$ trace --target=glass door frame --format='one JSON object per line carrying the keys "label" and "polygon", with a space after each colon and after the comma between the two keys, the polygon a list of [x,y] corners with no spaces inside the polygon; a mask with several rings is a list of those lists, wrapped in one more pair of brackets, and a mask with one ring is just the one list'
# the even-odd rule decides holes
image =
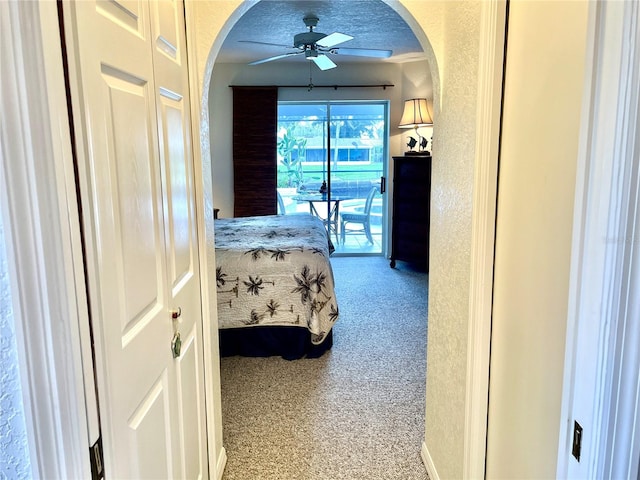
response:
{"label": "glass door frame", "polygon": [[[366,105],[380,105],[383,110],[383,124],[381,162],[380,190],[381,196],[380,214],[381,218],[380,249],[375,251],[361,251],[353,250],[345,251],[338,242],[334,256],[363,256],[367,255],[380,256],[387,256],[388,228],[390,224],[388,217],[386,182],[388,178],[389,158],[389,100],[327,100],[319,101],[279,101],[277,106],[286,105],[297,105],[301,106],[308,105],[324,106],[326,115],[323,120],[323,143],[322,147],[327,153],[323,155],[322,180],[326,182],[327,192],[322,198],[322,202],[326,199],[326,205],[323,209],[328,216],[332,209],[332,162],[338,163],[338,158],[332,159],[333,151],[332,140],[334,132],[332,126],[332,109],[339,106]],[[324,222],[337,222],[327,224],[330,235],[337,235],[337,224],[340,220],[336,211],[335,218],[327,217]],[[334,155],[338,155],[337,149]]]}

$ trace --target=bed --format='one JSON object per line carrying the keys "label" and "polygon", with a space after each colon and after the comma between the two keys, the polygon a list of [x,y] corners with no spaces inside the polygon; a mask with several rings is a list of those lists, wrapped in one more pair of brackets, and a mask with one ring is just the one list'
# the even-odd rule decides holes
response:
{"label": "bed", "polygon": [[334,250],[321,219],[306,215],[279,215],[222,219],[215,220],[216,280],[220,345],[221,356],[266,356],[279,355],[286,359],[317,358],[333,346],[333,327],[339,315],[334,288],[334,279],[329,257]]}

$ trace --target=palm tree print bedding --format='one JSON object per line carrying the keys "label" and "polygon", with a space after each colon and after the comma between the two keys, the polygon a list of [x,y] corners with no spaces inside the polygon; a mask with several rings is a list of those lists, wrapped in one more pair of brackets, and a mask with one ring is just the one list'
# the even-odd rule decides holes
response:
{"label": "palm tree print bedding", "polygon": [[340,315],[334,289],[334,278],[329,258],[333,248],[324,226],[318,218],[310,215],[276,215],[268,216],[219,219],[215,221],[216,283],[218,309],[218,323],[220,329],[258,326],[296,326],[309,330],[313,344],[321,344]]}

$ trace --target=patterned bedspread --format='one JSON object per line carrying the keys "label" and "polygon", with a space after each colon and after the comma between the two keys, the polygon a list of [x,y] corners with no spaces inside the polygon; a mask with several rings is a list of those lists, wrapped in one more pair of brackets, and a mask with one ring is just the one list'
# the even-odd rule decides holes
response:
{"label": "patterned bedspread", "polygon": [[331,329],[338,317],[338,307],[334,291],[334,279],[329,257],[333,249],[324,226],[319,219],[310,215],[276,215],[270,216],[219,219],[215,221],[216,269],[219,328],[251,327],[256,325],[273,326],[298,326],[306,328],[311,332],[311,339],[314,344],[320,344]]}

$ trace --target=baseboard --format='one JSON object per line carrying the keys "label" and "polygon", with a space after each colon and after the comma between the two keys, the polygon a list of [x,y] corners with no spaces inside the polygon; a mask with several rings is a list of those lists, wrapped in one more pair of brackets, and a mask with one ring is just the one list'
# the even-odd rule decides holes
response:
{"label": "baseboard", "polygon": [[222,480],[223,475],[226,464],[227,458],[226,451],[224,447],[223,446],[217,460],[216,471],[216,479],[218,480]]}
{"label": "baseboard", "polygon": [[436,469],[425,442],[423,440],[421,451],[421,455],[422,459],[427,471],[430,480],[440,480]]}

